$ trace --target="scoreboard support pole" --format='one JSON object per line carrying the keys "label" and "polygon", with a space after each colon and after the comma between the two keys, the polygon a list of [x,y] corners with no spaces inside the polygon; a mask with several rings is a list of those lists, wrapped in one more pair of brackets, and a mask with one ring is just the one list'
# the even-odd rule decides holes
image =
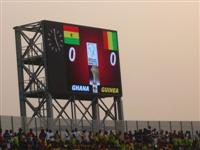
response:
{"label": "scoreboard support pole", "polygon": [[92,122],[93,129],[94,131],[98,131],[99,129],[99,125],[100,121],[99,123],[100,119],[99,108],[98,102],[98,98],[93,98],[92,103],[91,101],[92,105],[92,118],[93,124]]}
{"label": "scoreboard support pole", "polygon": [[72,126],[75,128],[77,128],[77,123],[76,118],[77,120],[76,106],[74,97],[70,99],[71,105],[71,118]]}
{"label": "scoreboard support pole", "polygon": [[51,129],[53,124],[53,114],[52,101],[52,97],[50,93],[47,93],[47,103],[46,101],[47,108],[46,106],[47,110],[47,128]]}
{"label": "scoreboard support pole", "polygon": [[125,128],[124,123],[124,119],[123,106],[123,102],[121,97],[114,97],[115,105],[116,103],[115,107],[115,111],[116,121],[115,125],[118,130],[122,132],[124,132],[124,126]]}
{"label": "scoreboard support pole", "polygon": [[123,103],[121,97],[119,98],[117,98],[117,102],[118,112],[118,118],[121,122],[122,121],[124,120],[123,107]]}
{"label": "scoreboard support pole", "polygon": [[21,35],[20,30],[15,30],[16,47],[17,53],[16,52],[17,59],[17,63],[18,75],[18,79],[19,93],[20,109],[20,114],[22,117],[21,123],[22,125],[23,130],[26,130],[26,106],[25,101],[24,88],[24,84],[23,80],[24,81],[23,69],[22,54],[22,50],[21,52],[22,47],[21,42]]}

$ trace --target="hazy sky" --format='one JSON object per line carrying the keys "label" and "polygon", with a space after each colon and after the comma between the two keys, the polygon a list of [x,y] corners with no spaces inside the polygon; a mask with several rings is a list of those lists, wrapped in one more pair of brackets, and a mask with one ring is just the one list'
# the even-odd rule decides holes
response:
{"label": "hazy sky", "polygon": [[15,40],[13,27],[15,26],[42,20],[49,20],[98,27],[113,29],[118,31],[122,82],[123,88],[123,94],[124,113],[125,119],[138,120],[200,120],[200,108],[199,87],[200,83],[199,78],[199,60],[200,56],[199,51],[199,1],[151,1],[117,2],[56,2],[34,2],[29,0],[27,3],[23,2],[16,2],[7,0],[1,3],[1,46],[0,61],[1,65],[0,82],[0,93],[1,97],[0,102],[0,115],[19,115],[19,102],[18,93],[17,72],[16,57]]}

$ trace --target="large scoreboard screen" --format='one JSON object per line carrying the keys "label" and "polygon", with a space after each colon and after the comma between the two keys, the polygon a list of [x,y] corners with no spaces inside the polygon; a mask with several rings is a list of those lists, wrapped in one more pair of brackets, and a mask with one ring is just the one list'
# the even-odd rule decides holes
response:
{"label": "large scoreboard screen", "polygon": [[46,70],[48,89],[54,97],[63,98],[68,97],[72,95],[78,97],[90,98],[95,97],[101,97],[122,96],[121,76],[120,71],[119,52],[119,48],[117,35],[117,31],[105,29],[84,26],[65,23],[54,22],[50,21],[43,21],[43,26],[44,32],[43,34],[46,63],[47,68]]}

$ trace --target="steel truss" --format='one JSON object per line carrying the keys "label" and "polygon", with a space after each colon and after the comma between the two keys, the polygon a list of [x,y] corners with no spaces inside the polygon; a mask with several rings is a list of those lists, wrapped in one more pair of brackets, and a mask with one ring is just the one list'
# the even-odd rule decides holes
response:
{"label": "steel truss", "polygon": [[[46,58],[45,52],[43,44],[43,26],[42,22],[37,22],[20,26],[15,27],[16,45],[17,58],[18,80],[19,90],[20,114],[24,119],[22,120],[23,124],[23,128],[26,130],[34,119],[36,117],[43,118],[44,122],[44,126],[49,127],[49,128],[59,122],[60,118],[64,120],[65,124],[74,128],[84,124],[82,122],[87,122],[91,127],[95,127],[97,130],[101,128],[107,119],[118,121],[120,120],[124,121],[122,101],[120,97],[109,98],[105,100],[101,98],[96,97],[91,100],[77,100],[73,95],[68,99],[57,99],[53,98],[51,94],[48,90],[48,84],[46,78],[46,71],[47,65],[45,60]],[[26,116],[31,116],[31,120],[26,120]],[[26,114],[31,112],[31,115]],[[107,104],[109,102],[110,106]],[[29,109],[29,111],[26,110]]]}

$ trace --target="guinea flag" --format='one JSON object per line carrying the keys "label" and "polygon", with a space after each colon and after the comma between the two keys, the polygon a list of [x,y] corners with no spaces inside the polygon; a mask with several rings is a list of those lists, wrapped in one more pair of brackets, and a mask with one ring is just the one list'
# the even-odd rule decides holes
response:
{"label": "guinea flag", "polygon": [[117,51],[118,49],[117,34],[116,32],[107,31],[103,31],[103,35],[104,49],[113,50]]}
{"label": "guinea flag", "polygon": [[64,25],[63,27],[64,33],[64,43],[67,44],[76,45],[80,45],[79,31],[79,27],[75,26],[68,25]]}

